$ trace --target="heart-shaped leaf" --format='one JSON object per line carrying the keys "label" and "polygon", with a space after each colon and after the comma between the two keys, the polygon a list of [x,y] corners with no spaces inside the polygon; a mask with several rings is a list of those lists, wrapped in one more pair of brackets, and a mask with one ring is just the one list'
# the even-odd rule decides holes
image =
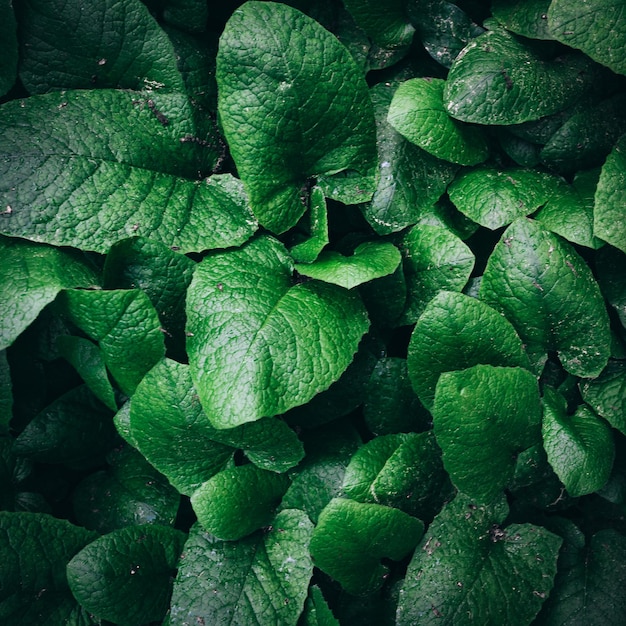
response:
{"label": "heart-shaped leaf", "polygon": [[203,406],[210,420],[217,428],[228,428],[258,419],[283,413],[290,408],[306,402],[337,379],[349,364],[368,325],[367,315],[357,295],[334,285],[312,281],[293,286],[291,262],[283,245],[270,237],[260,237],[242,248],[208,256],[198,265],[187,295],[188,340],[187,345],[192,376]]}

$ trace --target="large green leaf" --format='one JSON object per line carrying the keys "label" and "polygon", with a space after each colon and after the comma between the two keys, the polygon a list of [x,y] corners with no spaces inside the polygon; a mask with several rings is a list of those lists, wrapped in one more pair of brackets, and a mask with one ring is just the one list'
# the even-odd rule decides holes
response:
{"label": "large green leaf", "polygon": [[480,129],[451,118],[444,108],[443,99],[445,80],[433,78],[416,78],[404,82],[397,88],[389,109],[388,121],[401,135],[430,154],[443,160],[462,165],[475,165],[482,162],[487,158],[489,151],[487,142]]}
{"label": "large green leaf", "polygon": [[0,283],[2,287],[2,296],[0,300],[0,349],[6,349],[34,321],[45,306],[54,300],[63,288],[96,286],[99,282],[96,272],[84,257],[73,252],[30,243],[20,240],[0,237]]}
{"label": "large green leaf", "polygon": [[222,35],[217,60],[217,77],[219,88],[219,111],[226,138],[239,173],[248,191],[252,208],[262,225],[279,234],[294,225],[305,210],[301,197],[303,187],[312,178],[319,178],[326,195],[350,204],[367,201],[375,191],[376,163],[375,126],[366,83],[350,53],[328,32],[312,19],[284,4],[265,2],[247,2],[231,16]]}
{"label": "large green leaf", "polygon": [[444,465],[457,488],[482,503],[489,503],[498,497],[513,475],[515,468],[515,459],[517,454],[539,442],[541,438],[541,412],[539,392],[536,378],[525,369],[477,365],[464,370],[442,373],[437,384],[433,408],[434,433],[442,450]]}
{"label": "large green leaf", "polygon": [[407,362],[411,383],[421,402],[428,408],[432,408],[436,385],[441,372],[460,370],[479,364],[529,368],[529,362],[520,339],[511,324],[495,310],[478,300],[457,292],[442,291],[430,301],[414,327],[409,344]]}
{"label": "large green leaf", "polygon": [[608,365],[597,378],[580,381],[579,386],[583,399],[592,407],[597,414],[603,417],[616,429],[626,435],[626,363],[622,361],[609,361]]}
{"label": "large green leaf", "polygon": [[550,32],[548,25],[547,15],[551,0],[495,0],[492,4],[492,14],[510,31],[523,36],[535,39],[552,40],[553,36]]}
{"label": "large green leaf", "polygon": [[5,234],[62,246],[70,246],[105,253],[113,243],[131,236],[145,236],[185,252],[237,245],[249,238],[256,228],[241,183],[229,175],[214,176],[204,180],[198,179],[198,172],[211,170],[218,150],[206,147],[202,138],[191,142],[197,133],[189,105],[184,95],[101,89],[51,93],[6,103],[0,109],[0,202],[11,208],[0,222],[0,230]]}
{"label": "large green leaf", "polygon": [[434,625],[467,626],[478,624],[500,625],[505,624],[527,625],[531,623],[551,590],[557,569],[557,557],[562,540],[542,527],[526,524],[512,524],[502,528],[508,509],[503,497],[490,507],[481,506],[464,495],[458,495],[435,519],[416,551],[409,566],[400,596],[396,626]]}
{"label": "large green leaf", "polygon": [[308,547],[313,525],[301,511],[288,510],[278,514],[272,522],[272,527],[265,532],[261,531],[236,542],[221,541],[203,530],[199,524],[192,527],[181,559],[170,606],[169,626],[186,626],[190,624],[255,624],[259,626],[295,625],[302,611],[313,569]]}
{"label": "large green leaf", "polygon": [[421,538],[423,531],[423,525],[421,521],[397,509],[375,504],[362,503],[342,498],[335,498],[323,509],[311,539],[311,554],[315,565],[339,582],[349,594],[368,594],[376,591],[382,586],[388,567],[380,563],[381,557],[399,561],[410,552]]}
{"label": "large green leaf", "polygon": [[27,0],[18,6],[22,48],[20,76],[24,84],[31,93],[44,93],[53,89],[106,87],[138,90],[149,88],[182,91],[183,83],[177,67],[174,49],[167,36],[140,0],[103,0],[86,4],[80,0]]}
{"label": "large green leaf", "polygon": [[565,369],[574,375],[590,377],[598,375],[606,365],[610,352],[610,335],[608,317],[602,296],[589,267],[571,246],[532,220],[522,218],[513,223],[503,234],[488,261],[480,288],[480,297],[494,308],[502,312],[513,325],[524,344],[534,366],[542,368],[549,350],[556,350]]}
{"label": "large green leaf", "polygon": [[18,61],[17,25],[12,4],[12,0],[3,0],[0,3],[0,39],[3,43],[2,54],[0,58],[0,96],[4,96],[12,87],[17,77]]}
{"label": "large green leaf", "polygon": [[550,388],[545,388],[543,402],[544,410],[542,427],[544,446],[549,462],[571,496],[585,495],[601,489],[609,479],[615,455],[613,436],[608,424],[596,415],[586,405],[581,405],[572,416],[568,414],[566,398]]}
{"label": "large green leaf", "polygon": [[87,626],[93,623],[78,606],[69,589],[66,574],[66,566],[70,559],[88,543],[96,538],[97,534],[46,514],[32,513],[11,513],[4,511],[0,513],[0,556],[2,563],[0,570],[0,619],[6,624],[17,626],[29,626],[33,624],[48,626],[63,624],[70,626]]}
{"label": "large green leaf", "polygon": [[67,577],[72,592],[81,605],[92,614],[122,626],[133,626],[163,619],[168,606],[173,577],[185,540],[185,534],[172,528],[158,525],[139,525],[120,529],[100,537],[83,548],[67,565]]}
{"label": "large green leaf", "polygon": [[548,12],[548,22],[551,33],[561,42],[571,47],[580,49],[593,59],[619,73],[626,74],[626,52],[623,45],[626,28],[626,14],[621,0],[552,0]]}
{"label": "large green leaf", "polygon": [[444,105],[449,114],[463,121],[484,124],[517,124],[546,116],[561,110],[574,103],[590,86],[593,76],[593,64],[586,56],[574,54],[551,61],[545,61],[527,45],[502,29],[487,32],[471,41],[457,58],[450,70],[444,92]]}
{"label": "large green leaf", "polygon": [[367,315],[357,295],[334,285],[312,281],[293,286],[291,262],[282,244],[270,237],[262,237],[239,249],[208,255],[198,266],[187,295],[188,339],[187,345],[192,376],[207,416],[217,428],[226,428],[284,412],[294,406],[306,403],[316,394],[330,386],[348,366],[368,325]]}

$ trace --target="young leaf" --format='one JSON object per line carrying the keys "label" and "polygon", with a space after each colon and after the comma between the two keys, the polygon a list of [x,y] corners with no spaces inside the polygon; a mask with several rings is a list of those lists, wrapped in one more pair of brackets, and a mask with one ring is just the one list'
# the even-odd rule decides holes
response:
{"label": "young leaf", "polygon": [[302,626],[340,626],[340,625],[325,600],[321,590],[315,585],[310,588],[308,597],[305,603],[304,610],[302,617]]}
{"label": "young leaf", "polygon": [[7,348],[37,317],[46,305],[53,301],[61,289],[75,287],[88,287],[97,285],[99,281],[96,273],[85,258],[73,252],[30,243],[22,240],[0,237],[0,284],[2,284],[2,298],[0,298],[0,350]]}
{"label": "young leaf", "polygon": [[509,224],[517,218],[531,214],[548,201],[558,187],[560,179],[540,171],[522,168],[497,169],[490,166],[484,166],[461,173],[448,188],[450,198],[456,207],[470,219],[487,228],[495,230]]}
{"label": "young leaf", "polygon": [[260,532],[235,542],[221,541],[203,530],[199,523],[192,527],[181,558],[170,605],[169,626],[185,626],[189,624],[253,624],[260,626],[274,626],[278,624],[296,624],[302,611],[313,569],[308,547],[313,525],[301,511],[290,510],[279,513],[272,522],[272,527],[266,532]]}
{"label": "young leaf", "polygon": [[393,0],[384,4],[371,0],[346,0],[345,6],[354,18],[356,23],[363,29],[372,40],[382,47],[390,49],[408,47],[411,43],[415,30],[408,17],[406,10],[406,0]]}
{"label": "young leaf", "polygon": [[441,79],[429,78],[416,78],[404,82],[397,88],[389,109],[388,122],[404,137],[430,154],[443,160],[462,165],[475,165],[482,162],[488,157],[489,148],[480,128],[465,125],[450,117],[444,108],[443,97],[445,81]]}
{"label": "young leaf", "polygon": [[344,256],[337,252],[331,251],[322,252],[315,262],[307,264],[295,263],[295,269],[302,275],[350,289],[367,282],[393,273],[401,262],[401,256],[399,251],[392,243],[380,241],[373,241],[360,244],[351,256]]}
{"label": "young leaf", "polygon": [[417,225],[406,234],[402,242],[403,264],[408,290],[405,310],[400,320],[400,324],[412,324],[417,320],[430,300],[441,290],[453,290],[460,291],[466,285],[474,266],[475,258],[468,246],[449,230],[438,226],[424,225]]}
{"label": "young leaf", "polygon": [[596,413],[606,419],[612,427],[626,435],[626,364],[622,361],[609,361],[608,365],[597,378],[580,381],[579,386],[584,401],[591,406]]}
{"label": "young leaf", "polygon": [[525,369],[477,365],[468,369],[442,373],[437,384],[433,408],[434,433],[443,453],[443,463],[454,484],[459,490],[480,502],[487,504],[496,499],[514,474],[516,454],[539,442],[541,435],[541,410],[537,379]]}
{"label": "young leaf", "polygon": [[18,6],[22,45],[20,76],[29,93],[42,93],[61,88],[67,89],[117,88],[136,90],[149,89],[166,89],[172,91],[183,91],[183,83],[177,68],[174,50],[167,36],[140,0],[126,0],[122,3],[114,0],[103,0],[86,5],[79,0],[31,0]]}
{"label": "young leaf", "polygon": [[442,372],[460,370],[480,364],[527,368],[531,367],[521,341],[511,324],[495,310],[478,300],[457,292],[441,291],[428,304],[414,327],[409,344],[407,362],[410,381],[421,402],[428,408],[432,409],[437,381]]}
{"label": "young leaf", "polygon": [[13,86],[17,77],[18,61],[17,25],[12,4],[12,0],[2,0],[0,3],[0,39],[3,43],[3,52],[0,62],[0,96],[4,96]]}
{"label": "young leaf", "polygon": [[261,469],[251,464],[223,470],[208,480],[191,495],[191,504],[201,525],[218,538],[228,541],[239,539],[270,523],[275,509],[289,486],[290,481],[287,476]]}
{"label": "young leaf", "polygon": [[140,525],[120,529],[100,537],[82,549],[67,565],[67,578],[73,595],[86,610],[99,617],[123,626],[132,626],[162,619],[167,609],[171,592],[172,578],[185,541],[184,533],[169,527],[157,525]]}
{"label": "young leaf", "polygon": [[554,38],[548,26],[548,10],[551,0],[495,0],[492,4],[492,14],[506,29],[516,34],[533,39],[550,40]]}
{"label": "young leaf", "polygon": [[188,340],[187,345],[192,376],[205,411],[217,428],[228,428],[285,412],[289,408],[308,402],[314,395],[330,386],[348,366],[368,325],[367,315],[357,295],[334,285],[313,281],[293,286],[291,262],[283,245],[270,237],[260,237],[240,249],[208,255],[198,266],[187,295]]}
{"label": "young leaf", "polygon": [[131,395],[143,377],[164,355],[164,339],[159,320],[155,310],[145,293],[139,290],[88,291],[84,290],[65,290],[59,299],[59,306],[70,321],[98,343],[106,365],[124,393]]}
{"label": "young leaf", "polygon": [[87,626],[93,623],[78,606],[69,589],[66,574],[66,565],[74,555],[95,538],[97,534],[46,514],[32,513],[10,513],[3,510],[0,514],[0,553],[2,560],[0,571],[0,616],[6,623],[18,626],[29,626],[33,624],[67,624],[73,626]]}
{"label": "young leaf", "polygon": [[604,301],[590,269],[571,246],[533,221],[522,218],[513,223],[505,232],[488,260],[480,288],[480,298],[503,313],[513,325],[524,343],[532,364],[539,369],[544,365],[548,350],[556,350],[565,369],[572,374],[587,377],[597,376],[606,365],[610,352],[610,331]]}
{"label": "young leaf", "polygon": [[302,263],[310,263],[316,260],[322,250],[329,242],[328,219],[326,201],[322,187],[316,186],[311,190],[310,197],[310,237],[304,241],[297,244],[290,249],[290,253],[295,262]]}
{"label": "young leaf", "polygon": [[623,44],[623,35],[626,30],[626,18],[621,0],[552,0],[548,12],[548,22],[551,33],[561,42],[571,47],[582,50],[588,56],[618,73],[626,74],[626,55]]}
{"label": "young leaf", "polygon": [[626,146],[626,134],[618,142],[606,160],[602,168],[595,195],[594,214],[594,235],[607,242],[626,253],[626,222],[623,218],[623,208],[626,201]]}
{"label": "young leaf", "polygon": [[451,67],[444,90],[444,107],[450,115],[460,120],[482,124],[519,124],[526,121],[538,119],[559,111],[574,103],[590,86],[593,75],[593,63],[582,55],[574,54],[551,61],[544,61],[530,47],[503,30],[489,31],[473,40],[467,45]]}
{"label": "young leaf", "polygon": [[568,415],[565,397],[550,388],[545,388],[543,401],[544,409],[542,430],[544,446],[549,462],[571,496],[575,497],[592,493],[602,488],[608,481],[615,455],[613,436],[609,426],[584,405],[579,406],[574,415]]}
{"label": "young leaf", "polygon": [[349,52],[328,32],[312,19],[283,3],[247,2],[232,14],[221,37],[217,60],[218,102],[221,123],[238,171],[246,187],[254,213],[262,225],[278,234],[294,226],[306,209],[300,198],[302,187],[312,178],[318,178],[327,195],[348,204],[367,201],[375,190],[376,164],[375,127],[366,83]]}
{"label": "young leaf", "polygon": [[198,181],[198,171],[212,168],[218,152],[193,141],[180,141],[197,135],[188,100],[181,94],[157,94],[101,89],[56,92],[8,102],[0,107],[0,197],[3,205],[12,208],[0,222],[0,229],[5,234],[62,246],[69,246],[106,253],[111,245],[130,236],[144,236],[186,252],[238,245],[248,239],[256,228],[241,182],[226,174]]}
{"label": "young leaf", "polygon": [[399,561],[412,550],[423,534],[423,522],[399,510],[375,504],[368,504],[335,497],[323,510],[311,538],[310,551],[315,565],[339,582],[345,591],[352,594],[361,595],[376,592],[382,585],[388,568],[380,563],[381,557]]}
{"label": "young leaf", "polygon": [[459,494],[435,519],[413,556],[400,595],[396,625],[402,626],[449,624],[531,624],[552,587],[557,568],[557,557],[562,540],[544,528],[528,524],[512,524],[506,527],[501,526],[508,512],[504,497],[488,507],[478,505],[467,497]]}

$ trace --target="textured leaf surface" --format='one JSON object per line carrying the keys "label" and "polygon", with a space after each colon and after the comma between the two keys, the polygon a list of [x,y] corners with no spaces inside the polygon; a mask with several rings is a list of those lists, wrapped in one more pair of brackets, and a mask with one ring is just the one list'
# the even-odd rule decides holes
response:
{"label": "textured leaf surface", "polygon": [[18,57],[17,25],[13,9],[11,0],[3,0],[0,4],[0,39],[3,43],[3,53],[0,62],[0,96],[5,95],[12,87],[17,77]]}
{"label": "textured leaf surface", "polygon": [[510,31],[529,38],[551,40],[553,36],[549,29],[547,16],[551,0],[495,0],[492,4],[492,15]]}
{"label": "textured leaf surface", "polygon": [[586,403],[590,405],[597,414],[603,417],[615,428],[626,435],[626,364],[622,361],[609,361],[608,365],[597,378],[581,381],[579,385],[582,396]]}
{"label": "textured leaf surface", "polygon": [[182,91],[182,80],[177,68],[174,49],[165,32],[161,29],[144,4],[137,0],[116,1],[110,0],[85,4],[78,0],[27,0],[19,9],[23,56],[21,61],[20,76],[30,93],[41,93],[60,88],[90,89],[94,86],[137,90],[152,88]]}
{"label": "textured leaf surface", "polygon": [[223,470],[208,480],[191,495],[191,503],[201,525],[216,537],[229,541],[239,539],[270,523],[276,508],[291,482],[286,475],[271,472],[249,464]]}
{"label": "textured leaf surface", "polygon": [[[365,82],[351,55],[334,37],[316,22],[291,7],[277,3],[247,2],[232,15],[221,38],[217,62],[220,117],[228,143],[239,173],[248,191],[253,210],[262,225],[278,234],[295,225],[305,208],[300,198],[301,189],[310,178],[325,177],[324,186],[326,195],[350,204],[368,200],[375,188],[376,154],[373,113]],[[339,172],[353,174],[333,178]]]}
{"label": "textured leaf surface", "polygon": [[599,283],[603,294],[617,315],[623,326],[626,328],[626,277],[621,269],[626,265],[626,254],[616,249],[609,246],[605,246],[598,256],[597,263],[599,275]]}
{"label": "textured leaf surface", "polygon": [[505,232],[490,257],[484,273],[480,290],[480,298],[503,313],[512,323],[525,345],[532,363],[540,368],[546,360],[547,351],[556,350],[563,365],[568,372],[580,376],[596,376],[605,367],[610,351],[610,335],[605,304],[590,269],[570,245],[532,221],[523,218],[513,223]]}
{"label": "textured leaf surface", "polygon": [[345,5],[359,26],[366,32],[369,37],[379,45],[386,48],[400,48],[410,45],[415,30],[408,18],[406,10],[406,2],[402,0],[392,0],[384,5],[374,0],[346,0]]}
{"label": "textured leaf surface", "polygon": [[388,568],[380,563],[380,559],[385,557],[394,560],[401,560],[417,544],[423,533],[423,522],[397,509],[374,504],[367,504],[341,498],[334,498],[323,510],[313,533],[310,546],[312,557],[315,565],[339,582],[347,592],[355,595],[371,593],[379,589],[382,585]]}
{"label": "textured leaf surface", "polygon": [[190,624],[256,624],[260,626],[295,625],[302,611],[313,569],[308,549],[312,526],[305,514],[299,511],[289,510],[278,514],[267,532],[258,532],[237,542],[222,541],[204,531],[198,523],[191,530],[185,545],[173,591],[169,620],[169,626],[186,626]]}
{"label": "textured leaf surface", "polygon": [[488,504],[497,498],[513,475],[516,455],[539,441],[541,436],[541,412],[538,385],[535,377],[525,369],[477,365],[468,369],[442,373],[437,384],[433,409],[434,433],[443,452],[443,461],[452,481],[459,490],[480,502]]}
{"label": "textured leaf surface", "polygon": [[310,588],[309,596],[306,601],[302,618],[302,626],[339,626],[339,623],[326,602],[323,596],[322,592],[318,586],[315,585]]}
{"label": "textured leaf surface", "polygon": [[487,32],[471,41],[456,59],[449,72],[444,93],[444,105],[449,114],[463,121],[484,124],[517,124],[549,115],[565,108],[576,101],[589,85],[592,74],[592,64],[586,57],[575,55],[565,56],[555,61],[544,61],[529,47],[502,29]]}
{"label": "textured leaf surface", "polygon": [[199,181],[198,170],[212,169],[217,152],[187,138],[196,136],[192,112],[183,94],[160,94],[101,89],[50,93],[4,104],[0,118],[0,201],[12,211],[0,223],[0,229],[5,234],[61,246],[65,245],[105,253],[113,243],[131,236],[145,236],[186,252],[237,245],[249,238],[256,228],[241,183],[227,174]]}
{"label": "textured leaf surface", "polygon": [[553,586],[557,558],[562,539],[543,528],[529,524],[515,524],[502,528],[502,524],[507,514],[507,507],[503,498],[489,507],[481,506],[465,496],[459,494],[435,519],[413,556],[400,595],[397,619],[397,626],[413,626],[417,624],[530,624]]}
{"label": "textured leaf surface", "polygon": [[305,403],[336,380],[349,364],[368,325],[366,313],[358,296],[334,285],[314,281],[292,286],[292,266],[284,247],[274,239],[263,236],[240,249],[208,256],[197,268],[187,295],[188,330],[191,334],[187,343],[192,376],[206,414],[216,427],[226,428],[285,412],[291,407]]}
{"label": "textured leaf surface", "polygon": [[311,191],[310,198],[310,219],[309,238],[297,244],[290,249],[290,253],[294,260],[300,263],[310,263],[316,260],[323,248],[329,243],[328,221],[326,200],[322,188],[316,185]]}
{"label": "textured leaf surface", "polygon": [[100,537],[81,550],[67,565],[67,576],[72,592],[81,605],[94,615],[123,626],[132,626],[162,619],[168,606],[171,590],[172,578],[185,541],[184,533],[169,527],[157,525],[140,525],[121,529]]}
{"label": "textured leaf surface", "polygon": [[407,302],[405,310],[400,320],[402,324],[410,324],[415,322],[421,314],[430,300],[441,290],[461,291],[467,282],[474,267],[475,258],[469,247],[448,229],[439,226],[417,225],[406,234],[402,242],[403,264],[407,285]]}
{"label": "textured leaf surface", "polygon": [[626,33],[626,14],[621,0],[553,0],[548,11],[548,25],[556,39],[569,46],[581,50],[593,59],[605,65],[617,73],[626,74],[626,52],[623,44]]}
{"label": "textured leaf surface", "polygon": [[568,415],[566,399],[548,387],[544,393],[543,403],[544,407],[542,429],[544,446],[549,462],[571,496],[575,497],[592,493],[602,488],[609,478],[615,456],[613,437],[609,426],[586,406],[582,404],[573,415]]}
{"label": "textured leaf surface", "polygon": [[466,125],[450,117],[444,108],[443,99],[445,80],[430,78],[417,78],[401,83],[394,95],[389,110],[388,121],[401,135],[427,152],[438,158],[461,165],[475,165],[484,161],[488,155],[488,145],[480,129]]}
{"label": "textured leaf surface", "polygon": [[346,256],[334,251],[322,252],[315,262],[308,264],[297,263],[294,268],[301,274],[305,276],[351,289],[361,284],[393,273],[401,262],[401,255],[397,248],[389,242],[377,241],[360,244],[351,256]]}
{"label": "textured leaf surface", "polygon": [[460,370],[480,364],[529,368],[529,362],[520,339],[511,324],[495,310],[478,300],[457,292],[442,291],[430,301],[414,327],[409,344],[407,362],[409,376],[414,390],[427,408],[432,408],[436,385],[441,372]]}
{"label": "textured leaf surface", "polygon": [[517,218],[529,215],[548,201],[559,183],[558,178],[536,170],[517,168],[498,169],[491,167],[480,167],[460,174],[448,188],[450,198],[457,208],[469,218],[484,227],[495,230],[509,224]]}
{"label": "textured leaf surface", "polygon": [[0,242],[0,283],[2,287],[2,297],[0,301],[0,349],[6,349],[33,322],[45,306],[54,300],[63,288],[95,286],[99,282],[96,272],[84,258],[72,252],[34,244],[20,240],[1,237]]}

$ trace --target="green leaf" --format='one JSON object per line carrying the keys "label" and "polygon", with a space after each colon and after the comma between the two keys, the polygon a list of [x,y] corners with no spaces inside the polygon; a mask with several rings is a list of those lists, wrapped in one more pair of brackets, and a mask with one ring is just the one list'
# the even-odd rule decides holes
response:
{"label": "green leaf", "polygon": [[400,320],[400,324],[412,324],[417,320],[431,299],[441,290],[461,291],[468,281],[474,266],[475,258],[468,246],[449,230],[438,226],[424,225],[417,225],[406,234],[402,242],[401,249],[403,253],[403,266],[408,288],[406,308]]}
{"label": "green leaf", "polygon": [[316,394],[330,386],[348,366],[368,325],[366,313],[358,296],[334,285],[313,281],[293,286],[291,262],[282,244],[269,237],[260,237],[240,249],[208,255],[198,266],[187,295],[188,339],[187,346],[192,376],[205,411],[215,427],[226,428],[285,412],[290,408],[307,402]]}
{"label": "green leaf", "polygon": [[205,30],[209,12],[207,4],[201,0],[164,0],[163,7],[163,18],[169,24],[192,32]]}
{"label": "green leaf", "polygon": [[593,63],[582,55],[565,55],[552,61],[545,61],[528,45],[502,30],[494,30],[485,33],[470,42],[456,59],[449,72],[444,92],[444,107],[450,115],[462,121],[483,124],[515,124],[538,119],[557,112],[576,102],[584,92],[590,88],[593,76]]}
{"label": "green leaf", "polygon": [[562,539],[541,527],[529,524],[512,524],[503,528],[502,524],[507,514],[504,497],[489,507],[482,506],[459,494],[435,519],[414,555],[408,569],[400,597],[396,625],[401,626],[440,624],[458,625],[481,624],[531,624],[552,587],[557,568],[557,558]]}
{"label": "green leaf", "polygon": [[359,244],[351,256],[346,256],[334,251],[326,251],[321,253],[317,260],[309,264],[295,263],[295,269],[302,275],[350,289],[367,282],[393,273],[400,264],[401,260],[400,252],[392,243],[381,241],[373,241]]}
{"label": "green leaf", "polygon": [[197,523],[191,530],[180,562],[178,575],[175,581],[168,626],[185,626],[189,624],[256,624],[260,626],[295,625],[302,611],[313,569],[308,547],[313,525],[301,511],[282,511],[276,516],[267,532],[259,532],[236,542],[223,542],[204,531]]}
{"label": "green leaf", "polygon": [[0,437],[9,433],[9,423],[12,416],[13,398],[11,376],[10,368],[8,363],[6,350],[0,350]]}
{"label": "green leaf", "polygon": [[361,595],[376,592],[382,585],[388,568],[380,563],[381,558],[399,560],[405,557],[419,541],[423,533],[423,522],[397,509],[374,504],[361,503],[336,497],[323,509],[311,539],[310,550],[315,565],[340,583],[344,590],[350,594]]}
{"label": "green leaf", "polygon": [[626,134],[618,142],[607,158],[602,168],[595,195],[594,214],[594,235],[607,242],[626,253],[626,223],[623,218],[623,208],[626,201],[626,162]]}
{"label": "green leaf", "polygon": [[372,40],[382,47],[391,49],[408,47],[411,43],[415,30],[409,20],[406,9],[406,0],[392,0],[384,5],[374,0],[345,0],[345,6],[354,18],[356,23],[363,29]]}
{"label": "green leaf", "polygon": [[0,301],[0,349],[6,349],[34,321],[45,306],[54,300],[61,289],[72,287],[87,287],[96,285],[98,281],[97,274],[84,257],[77,253],[34,244],[20,240],[0,237],[0,283],[2,287],[2,297]]}
{"label": "green leaf", "polygon": [[548,9],[552,0],[495,0],[492,4],[492,14],[506,29],[514,33],[533,39],[550,40],[554,39],[548,25]]}
{"label": "green leaf", "polygon": [[557,40],[571,47],[579,49],[596,61],[605,65],[617,73],[626,74],[626,53],[623,46],[624,34],[626,30],[626,15],[623,10],[623,3],[619,0],[553,0],[548,11],[548,22],[550,30]]}
{"label": "green leaf", "polygon": [[620,591],[626,583],[626,538],[614,529],[604,529],[593,535],[587,546],[581,547],[565,542],[554,587],[544,605],[536,623],[540,626],[562,626],[566,624],[584,624],[588,626],[621,626],[626,619],[626,603],[623,595]]}
{"label": "green leaf", "polygon": [[416,78],[404,82],[397,88],[389,109],[388,122],[404,137],[435,157],[461,165],[475,165],[482,162],[487,158],[489,151],[487,143],[480,129],[466,125],[450,117],[444,108],[443,99],[445,80],[433,78]]}
{"label": "green leaf", "polygon": [[77,371],[88,387],[103,404],[113,411],[118,410],[114,390],[108,376],[103,354],[97,345],[88,339],[76,336],[64,335],[58,338],[56,344],[60,353]]}
{"label": "green leaf", "polygon": [[82,464],[93,465],[101,462],[101,456],[110,450],[115,441],[115,431],[112,420],[112,412],[99,401],[86,386],[83,385],[67,392],[54,401],[33,419],[20,434],[16,440],[15,451],[32,459],[47,463]]}
{"label": "green leaf", "polygon": [[0,571],[0,618],[15,626],[30,626],[35,623],[50,626],[57,624],[67,624],[71,626],[87,626],[93,623],[78,607],[69,589],[66,574],[66,563],[97,535],[92,532],[46,514],[34,513],[12,513],[1,511],[0,516],[0,556],[2,560]]}
{"label": "green leaf", "polygon": [[428,408],[432,408],[438,379],[443,372],[460,370],[480,364],[526,368],[530,366],[521,341],[511,324],[495,310],[477,299],[455,292],[441,291],[430,301],[414,327],[409,344],[407,362],[410,381],[421,402]]}
{"label": "green leaf", "polygon": [[600,252],[597,257],[597,267],[599,276],[598,280],[603,294],[612,308],[616,313],[623,326],[626,328],[626,277],[621,269],[626,263],[626,255],[622,252],[609,246],[605,246]]}
{"label": "green leaf", "polygon": [[94,88],[153,89],[183,90],[182,80],[177,68],[174,50],[167,36],[140,0],[127,0],[123,3],[107,0],[86,5],[79,0],[30,0],[19,7],[20,34],[22,42],[22,55],[19,75],[30,93],[42,93],[61,88],[90,89]]}
{"label": "green leaf", "polygon": [[313,585],[310,589],[308,598],[305,603],[302,619],[302,626],[340,626],[340,625],[325,600],[321,590],[318,586]]}
{"label": "green leaf", "polygon": [[604,301],[590,269],[571,246],[533,221],[523,218],[516,221],[505,231],[489,259],[483,277],[480,290],[481,299],[504,314],[514,326],[524,344],[534,367],[540,369],[545,362],[548,350],[556,350],[563,367],[572,374],[585,377],[597,376],[606,365],[610,351],[610,331]]}
{"label": "green leaf", "polygon": [[495,230],[509,224],[517,218],[531,214],[548,201],[561,181],[556,177],[540,171],[522,168],[513,168],[499,169],[488,165],[460,173],[448,188],[450,198],[457,208],[470,219],[487,228]]}
{"label": "green leaf", "polygon": [[111,245],[130,236],[144,236],[185,252],[238,245],[248,239],[256,228],[241,182],[226,174],[200,180],[197,172],[212,169],[218,151],[191,139],[197,135],[189,103],[184,95],[100,89],[57,92],[5,103],[0,109],[0,197],[2,205],[12,207],[0,222],[1,231],[5,234],[62,246],[69,246],[106,253]]}
{"label": "green leaf", "polygon": [[59,298],[59,305],[63,313],[71,322],[99,344],[105,364],[124,393],[131,395],[143,377],[164,355],[164,343],[163,334],[157,314],[148,297],[140,290],[87,291],[83,290],[65,290]]}
{"label": "green leaf", "polygon": [[516,455],[541,440],[541,410],[537,379],[525,369],[478,365],[464,370],[442,373],[437,384],[433,408],[434,433],[443,452],[443,462],[456,488],[486,505],[497,498],[514,474]]}
{"label": "green leaf", "polygon": [[73,505],[77,520],[84,527],[95,530],[102,534],[127,526],[149,524],[173,525],[177,514],[180,499],[179,495],[163,476],[156,471],[139,453],[131,448],[114,449],[107,457],[108,468],[89,475],[79,483],[73,494]]}
{"label": "green leaf", "polygon": [[173,575],[185,541],[184,533],[169,527],[154,525],[141,525],[120,529],[98,538],[80,551],[67,565],[67,576],[70,587],[75,597],[86,610],[99,617],[123,626],[132,626],[162,619],[169,603]]}
{"label": "green leaf", "polygon": [[543,401],[544,409],[542,430],[544,446],[549,462],[571,496],[576,497],[595,492],[604,486],[609,479],[615,455],[613,436],[608,424],[598,417],[585,405],[580,405],[573,415],[568,415],[566,398],[550,388],[545,388]]}
{"label": "green leaf", "polygon": [[311,179],[317,178],[328,196],[348,204],[367,201],[375,190],[376,154],[373,113],[366,84],[350,53],[328,32],[316,22],[293,8],[277,3],[247,2],[231,16],[222,35],[217,59],[218,103],[221,123],[238,171],[250,196],[252,209],[262,225],[278,234],[294,226],[306,209],[300,198],[302,187]]}
{"label": "green leaf", "polygon": [[613,427],[626,435],[626,363],[622,361],[609,361],[608,365],[597,378],[580,381],[579,386],[584,401],[591,406],[596,413],[606,419]]}
{"label": "green leaf", "polygon": [[398,231],[417,222],[424,210],[441,197],[458,168],[452,164],[432,156],[400,135],[386,119],[396,86],[379,82],[370,91],[376,119],[379,169],[377,188],[371,201],[361,207],[366,220],[378,234],[383,235]]}
{"label": "green leaf", "polygon": [[201,525],[218,538],[229,541],[239,539],[270,523],[275,509],[289,486],[290,480],[286,475],[274,473],[250,464],[223,470],[208,480],[191,495],[191,504]]}
{"label": "green leaf", "polygon": [[0,3],[0,39],[3,43],[2,56],[0,62],[0,96],[4,96],[13,86],[17,77],[18,61],[17,25],[12,5],[12,0],[3,0]]}
{"label": "green leaf", "polygon": [[329,242],[328,221],[326,201],[323,190],[319,186],[315,186],[311,191],[310,198],[310,237],[304,241],[297,244],[290,249],[290,253],[294,261],[301,263],[310,263],[316,260],[322,250]]}

